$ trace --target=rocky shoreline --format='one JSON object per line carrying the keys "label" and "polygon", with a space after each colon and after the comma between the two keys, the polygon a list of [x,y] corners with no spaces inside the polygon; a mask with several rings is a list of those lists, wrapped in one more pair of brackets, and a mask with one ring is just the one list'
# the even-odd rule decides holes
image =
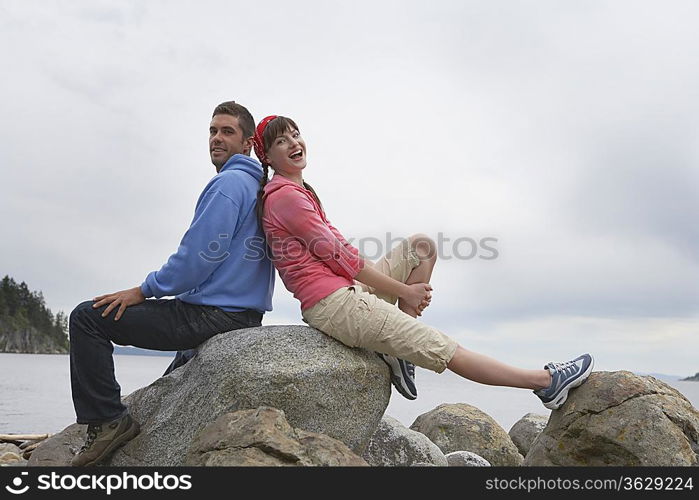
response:
{"label": "rocky shoreline", "polygon": [[0,353],[21,354],[68,354],[70,349],[66,346],[61,346],[51,338],[42,338],[37,340],[38,334],[29,330],[0,333]]}
{"label": "rocky shoreline", "polygon": [[29,434],[25,435],[17,434],[0,434],[0,466],[15,465],[26,465],[33,451],[45,440],[51,436],[51,434]]}
{"label": "rocky shoreline", "polygon": [[[681,393],[652,376],[639,376],[625,371],[593,373],[585,384],[571,392],[565,406],[546,415],[526,414],[507,431],[485,413],[468,403],[443,404],[417,417],[409,429],[385,412],[391,393],[388,368],[373,352],[349,348],[311,328],[295,325],[252,328],[223,334],[210,339],[190,363],[124,398],[133,416],[141,423],[141,433],[112,456],[106,466],[144,466],[257,466],[261,465],[332,466],[695,466],[699,464],[699,413]],[[75,424],[37,443],[27,460],[14,451],[15,465],[66,466],[83,441],[86,427]]]}

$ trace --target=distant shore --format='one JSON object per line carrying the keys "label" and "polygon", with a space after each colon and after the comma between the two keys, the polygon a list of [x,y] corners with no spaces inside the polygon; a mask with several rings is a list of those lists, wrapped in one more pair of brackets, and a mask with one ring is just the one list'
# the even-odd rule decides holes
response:
{"label": "distant shore", "polygon": [[[123,355],[155,356],[162,356],[173,357],[177,351],[158,351],[145,349],[129,346],[118,346],[114,345],[114,354]],[[57,354],[66,355],[70,352],[28,352],[6,351],[0,351],[3,354],[46,354],[50,355]]]}

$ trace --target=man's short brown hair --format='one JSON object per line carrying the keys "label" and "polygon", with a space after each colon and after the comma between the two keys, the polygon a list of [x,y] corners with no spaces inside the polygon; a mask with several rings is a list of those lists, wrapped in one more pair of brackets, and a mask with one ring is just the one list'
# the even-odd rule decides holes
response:
{"label": "man's short brown hair", "polygon": [[213,112],[212,118],[213,117],[220,114],[227,114],[237,118],[244,135],[246,139],[255,135],[255,122],[250,112],[243,106],[233,101],[226,101],[216,106]]}

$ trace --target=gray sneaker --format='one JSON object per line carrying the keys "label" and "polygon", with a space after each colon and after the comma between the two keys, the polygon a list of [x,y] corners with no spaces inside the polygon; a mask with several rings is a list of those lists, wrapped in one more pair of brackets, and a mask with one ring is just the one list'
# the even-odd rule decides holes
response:
{"label": "gray sneaker", "polygon": [[140,431],[140,425],[127,412],[127,414],[113,421],[100,424],[89,424],[87,430],[87,438],[85,443],[72,460],[70,465],[75,467],[96,465],[104,460],[118,448],[136,436]]}
{"label": "gray sneaker", "polygon": [[577,387],[583,383],[589,376],[592,371],[594,360],[590,354],[584,354],[573,360],[561,363],[548,363],[543,367],[548,370],[553,378],[550,386],[546,388],[535,390],[534,394],[540,398],[546,408],[554,410],[560,408],[566,400],[570,389]]}
{"label": "gray sneaker", "polygon": [[415,381],[415,367],[411,362],[397,358],[388,354],[376,353],[389,367],[391,372],[391,379],[392,383],[399,393],[408,400],[415,400],[417,397],[417,391]]}

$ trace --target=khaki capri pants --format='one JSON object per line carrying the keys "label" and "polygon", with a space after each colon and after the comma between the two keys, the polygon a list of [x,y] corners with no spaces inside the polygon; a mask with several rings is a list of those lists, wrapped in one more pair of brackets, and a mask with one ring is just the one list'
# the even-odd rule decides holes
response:
{"label": "khaki capri pants", "polygon": [[[313,327],[329,335],[350,347],[359,347],[391,355],[411,362],[416,365],[439,373],[443,372],[456,351],[457,345],[455,341],[438,330],[423,323],[400,310],[396,305],[398,298],[377,292],[371,287],[356,281],[355,285],[341,288],[322,299],[314,305],[301,313],[304,321]],[[412,271],[420,262],[418,255],[411,248],[408,240],[404,240],[373,266],[384,274],[404,283]]]}

